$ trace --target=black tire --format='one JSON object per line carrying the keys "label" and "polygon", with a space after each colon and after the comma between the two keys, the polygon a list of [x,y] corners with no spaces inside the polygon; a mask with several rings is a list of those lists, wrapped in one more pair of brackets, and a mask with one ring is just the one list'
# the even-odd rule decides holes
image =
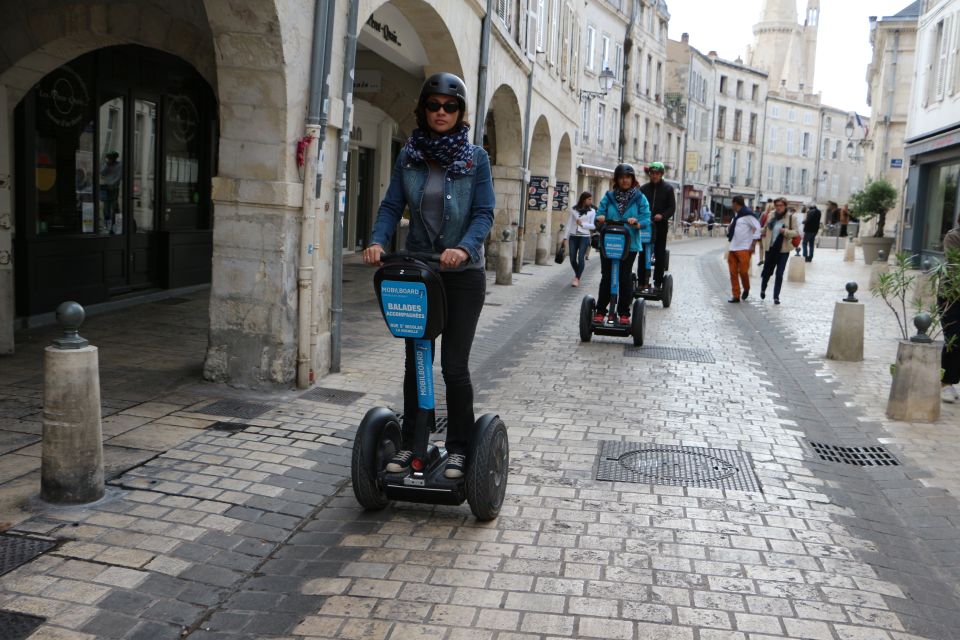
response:
{"label": "black tire", "polygon": [[579,326],[580,338],[582,342],[590,342],[592,335],[592,318],[595,307],[594,299],[590,296],[584,296],[581,304],[579,320]]}
{"label": "black tire", "polygon": [[486,414],[477,419],[472,446],[472,455],[466,473],[466,490],[467,500],[476,519],[480,521],[488,521],[497,517],[503,504],[507,484],[509,468],[509,441],[506,427],[496,414]]}
{"label": "black tire", "polygon": [[663,272],[665,273],[669,271],[670,257],[670,250],[666,249],[664,252],[664,259]]}
{"label": "black tire", "polygon": [[375,407],[367,412],[360,424],[354,441],[351,462],[351,477],[355,498],[365,510],[381,510],[389,503],[379,479],[380,472],[402,444],[399,420],[394,413],[385,407]]}
{"label": "black tire", "polygon": [[644,340],[645,316],[645,301],[642,299],[635,300],[632,308],[631,329],[631,334],[634,346],[643,346]]}
{"label": "black tire", "polygon": [[672,302],[673,286],[673,279],[671,274],[665,274],[661,293],[662,303],[664,308],[669,308]]}

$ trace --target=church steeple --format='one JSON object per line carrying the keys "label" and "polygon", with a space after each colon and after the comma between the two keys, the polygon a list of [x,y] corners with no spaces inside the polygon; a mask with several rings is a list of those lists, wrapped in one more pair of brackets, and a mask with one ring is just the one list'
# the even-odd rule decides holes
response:
{"label": "church steeple", "polygon": [[748,49],[748,65],[768,71],[769,85],[773,90],[783,87],[791,91],[813,92],[813,86],[820,5],[820,0],[807,0],[807,9],[802,22],[798,18],[796,0],[764,0],[759,22],[752,27],[755,38],[754,45]]}
{"label": "church steeple", "polygon": [[818,30],[820,11],[820,0],[808,0],[803,30],[804,46],[804,67],[802,75],[805,83],[805,91],[812,92],[815,72]]}

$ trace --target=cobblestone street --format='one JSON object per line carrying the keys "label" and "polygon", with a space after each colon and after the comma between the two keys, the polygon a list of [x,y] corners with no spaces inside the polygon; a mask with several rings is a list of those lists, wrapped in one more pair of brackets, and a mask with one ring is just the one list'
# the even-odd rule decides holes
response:
{"label": "cobblestone street", "polygon": [[[372,270],[348,262],[343,372],[320,380],[321,387],[361,392],[361,397],[318,402],[296,394],[245,394],[196,381],[202,350],[202,313],[188,312],[197,365],[192,369],[189,345],[158,360],[172,367],[151,373],[151,358],[122,361],[97,328],[111,318],[92,318],[88,337],[101,348],[103,377],[117,388],[139,367],[154,392],[135,398],[104,386],[104,427],[111,478],[106,499],[88,507],[50,508],[38,502],[40,372],[37,349],[25,349],[1,376],[0,519],[15,534],[56,540],[54,549],[0,577],[0,609],[47,618],[31,638],[324,638],[486,640],[557,638],[756,640],[778,637],[817,640],[934,640],[960,637],[960,474],[957,470],[959,409],[948,404],[936,424],[897,423],[883,417],[898,332],[889,312],[868,293],[869,266],[842,262],[843,251],[819,249],[803,284],[785,283],[780,307],[758,300],[758,282],[748,303],[731,306],[722,240],[702,238],[672,243],[673,305],[648,302],[646,345],[638,354],[627,339],[600,337],[581,344],[576,322],[582,294],[596,294],[600,261],[593,256],[580,289],[569,287],[569,266],[525,267],[509,288],[491,284],[471,360],[479,413],[498,412],[509,429],[511,453],[508,497],[498,520],[479,524],[466,508],[397,504],[372,514],[359,509],[348,481],[353,432],[368,407],[399,404],[403,345],[386,333],[369,284]],[[656,448],[664,457],[678,447],[706,448],[742,461],[726,488],[653,484],[641,473],[598,481],[614,449]],[[868,320],[864,363],[838,363],[824,359],[833,309],[848,280],[858,281]],[[820,460],[810,442],[844,446],[887,446],[901,464],[887,467],[859,467]],[[263,410],[248,418],[225,417],[210,403],[236,399]],[[725,466],[712,460],[686,476],[690,483]]]}

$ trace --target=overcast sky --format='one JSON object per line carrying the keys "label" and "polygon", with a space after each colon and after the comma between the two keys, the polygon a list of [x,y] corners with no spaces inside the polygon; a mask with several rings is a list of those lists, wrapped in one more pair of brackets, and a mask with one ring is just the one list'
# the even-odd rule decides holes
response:
{"label": "overcast sky", "polygon": [[[821,16],[818,34],[817,64],[813,90],[822,92],[823,102],[831,106],[869,116],[870,110],[866,103],[867,87],[864,74],[873,52],[869,43],[869,15],[887,16],[895,14],[910,4],[912,0],[821,0]],[[733,60],[745,54],[746,45],[753,43],[752,27],[759,19],[764,0],[738,0],[734,2],[705,2],[701,0],[667,0],[670,14],[669,37],[678,41],[683,32],[690,33],[690,44],[705,54],[715,49],[722,58]],[[798,0],[798,17],[801,22],[806,11],[807,0]]]}

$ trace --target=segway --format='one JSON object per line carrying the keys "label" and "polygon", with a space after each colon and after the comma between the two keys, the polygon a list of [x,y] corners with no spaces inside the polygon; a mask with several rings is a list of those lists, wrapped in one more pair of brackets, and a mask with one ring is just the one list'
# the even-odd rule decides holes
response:
{"label": "segway", "polygon": [[611,293],[607,316],[600,322],[593,321],[596,304],[595,299],[589,295],[584,296],[581,304],[579,328],[581,341],[589,342],[594,334],[621,337],[632,336],[634,346],[642,346],[644,337],[645,304],[643,299],[634,299],[632,308],[631,323],[627,325],[619,325],[616,311],[619,294],[619,263],[627,254],[630,240],[629,233],[622,222],[613,222],[607,221],[601,231],[600,249],[602,257],[611,259]]}
{"label": "segway", "polygon": [[356,500],[367,510],[382,510],[390,500],[459,506],[466,500],[478,521],[497,518],[503,503],[507,483],[509,452],[507,429],[497,414],[486,413],[476,421],[464,476],[456,479],[444,478],[444,470],[448,454],[446,449],[430,442],[430,434],[437,429],[432,369],[434,340],[442,333],[446,320],[445,290],[439,274],[429,263],[439,264],[439,255],[408,253],[381,256],[383,264],[374,275],[374,285],[384,320],[394,337],[413,340],[418,396],[418,408],[411,465],[405,472],[391,473],[386,471],[386,465],[402,445],[400,419],[386,406],[369,409],[360,424],[354,441],[351,465],[351,477]]}
{"label": "segway", "polygon": [[[647,300],[661,301],[664,308],[669,308],[672,302],[673,286],[673,279],[671,274],[667,273],[669,266],[670,252],[667,248],[664,252],[664,273],[662,286],[658,287],[654,284],[640,286],[637,274],[633,274],[634,284],[633,294],[635,298],[640,298]],[[656,262],[656,258],[654,254],[655,240],[651,238],[650,242],[643,243],[644,263],[645,275],[651,274]]]}

